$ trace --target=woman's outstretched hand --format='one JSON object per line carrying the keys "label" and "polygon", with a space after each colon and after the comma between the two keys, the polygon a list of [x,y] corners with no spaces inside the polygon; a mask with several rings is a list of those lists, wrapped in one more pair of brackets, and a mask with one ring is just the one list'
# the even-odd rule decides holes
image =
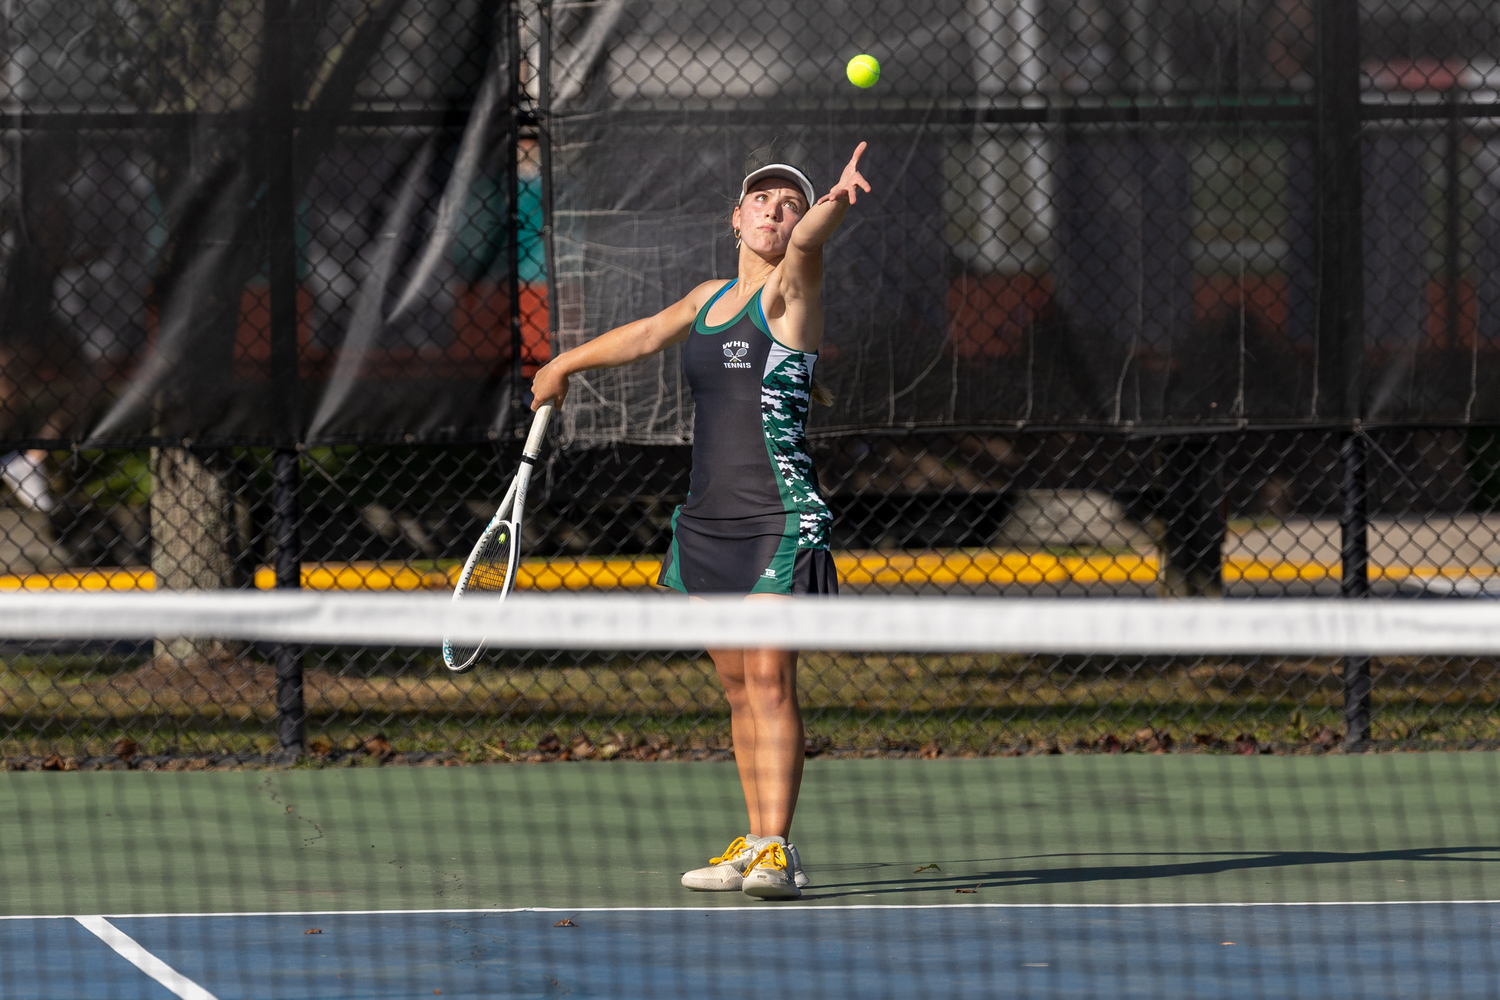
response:
{"label": "woman's outstretched hand", "polygon": [[862,141],[856,148],[850,160],[844,169],[839,180],[826,195],[818,200],[817,204],[843,199],[850,204],[857,202],[857,191],[861,188],[868,193],[871,191],[870,185],[858,170],[858,163],[868,143]]}

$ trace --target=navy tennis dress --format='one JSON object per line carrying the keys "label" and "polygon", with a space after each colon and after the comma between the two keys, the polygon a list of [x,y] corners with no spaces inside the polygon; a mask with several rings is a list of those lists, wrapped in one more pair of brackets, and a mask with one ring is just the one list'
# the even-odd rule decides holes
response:
{"label": "navy tennis dress", "polygon": [[758,290],[741,312],[724,324],[712,328],[705,320],[714,303],[734,284],[731,280],[698,313],[682,355],[695,406],[694,435],[689,496],[672,516],[673,540],[657,582],[688,594],[836,594],[836,572],[829,548],[830,511],[818,491],[805,433],[815,354],[789,349],[771,337]]}

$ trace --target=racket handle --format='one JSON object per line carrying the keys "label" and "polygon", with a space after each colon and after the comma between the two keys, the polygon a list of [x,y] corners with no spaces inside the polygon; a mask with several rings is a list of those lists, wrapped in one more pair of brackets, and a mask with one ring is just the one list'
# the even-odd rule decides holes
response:
{"label": "racket handle", "polygon": [[523,451],[523,458],[530,460],[534,460],[538,457],[554,407],[553,403],[549,401],[537,409]]}

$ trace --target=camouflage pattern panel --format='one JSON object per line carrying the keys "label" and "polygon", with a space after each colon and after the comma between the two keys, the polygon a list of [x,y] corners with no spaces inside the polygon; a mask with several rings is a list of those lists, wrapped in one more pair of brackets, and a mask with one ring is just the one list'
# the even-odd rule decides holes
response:
{"label": "camouflage pattern panel", "polygon": [[809,405],[812,374],[816,356],[792,350],[772,341],[761,386],[762,427],[768,452],[778,479],[778,485],[790,510],[795,509],[799,515],[798,548],[823,549],[828,547],[831,513],[818,491],[815,471],[808,451],[805,431]]}

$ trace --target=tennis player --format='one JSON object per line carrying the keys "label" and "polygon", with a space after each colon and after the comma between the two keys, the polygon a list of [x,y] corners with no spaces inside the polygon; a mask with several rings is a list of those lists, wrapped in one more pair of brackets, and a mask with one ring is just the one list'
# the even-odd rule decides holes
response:
{"label": "tennis player", "polygon": [[[658,583],[692,596],[740,594],[751,600],[779,600],[802,594],[836,594],[837,580],[828,540],[831,515],[818,490],[804,435],[810,399],[823,391],[812,375],[826,324],[821,302],[823,247],[867,183],[857,168],[867,144],[859,143],[838,182],[820,199],[805,172],[784,162],[761,167],[745,176],[731,220],[739,252],[737,277],[707,281],[658,314],[615,328],[549,362],[533,378],[534,408],[551,399],[562,406],[571,374],[597,368],[624,366],[682,342],[684,365],[696,407],[689,497],[672,516],[673,538]],[[707,891],[738,891],[770,899],[797,898],[807,881],[798,853],[788,838],[802,778],[804,737],[796,690],[797,652],[765,649],[710,649],[729,702],[736,762],[747,806],[749,830],[705,866],[682,875],[685,887]]]}

